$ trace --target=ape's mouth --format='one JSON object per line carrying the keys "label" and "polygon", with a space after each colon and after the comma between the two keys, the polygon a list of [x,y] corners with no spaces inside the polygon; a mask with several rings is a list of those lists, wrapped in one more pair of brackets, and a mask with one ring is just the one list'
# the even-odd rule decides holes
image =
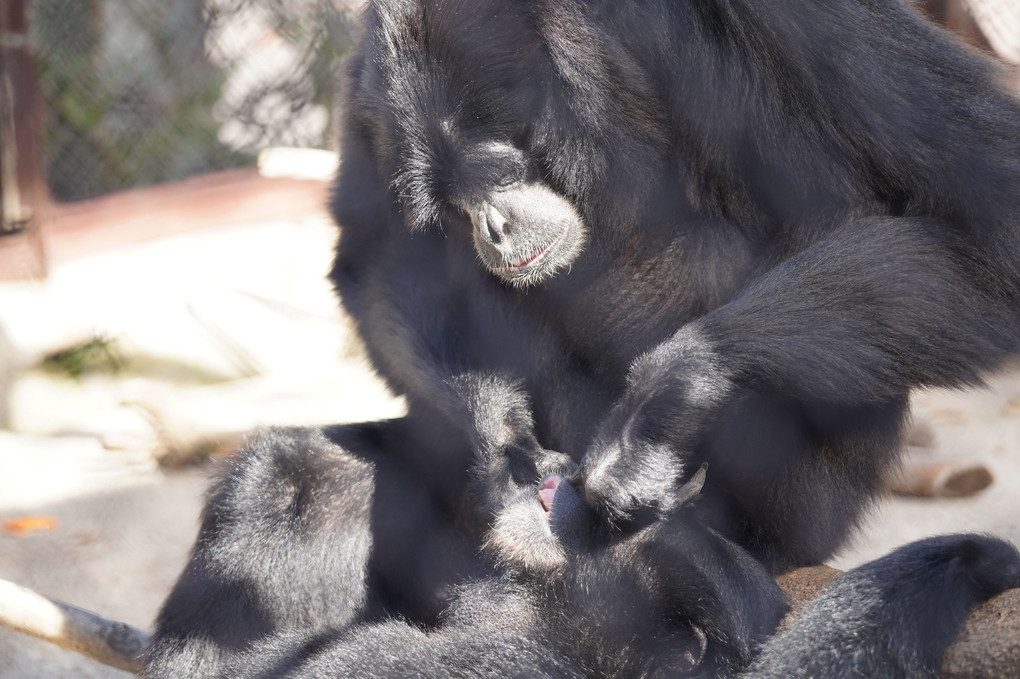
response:
{"label": "ape's mouth", "polygon": [[[558,234],[547,244],[538,250],[512,262],[505,263],[498,267],[498,273],[509,279],[520,279],[541,269],[545,260],[557,250],[571,230],[571,225],[568,221]],[[555,260],[555,256],[551,259]]]}
{"label": "ape's mouth", "polygon": [[544,479],[538,490],[538,499],[545,512],[547,519],[551,513],[555,496],[557,489],[562,481],[562,477],[558,475],[550,475]]}
{"label": "ape's mouth", "polygon": [[551,243],[536,253],[523,259],[508,264],[501,268],[511,272],[518,272],[538,264],[551,250],[553,246],[559,239]]}

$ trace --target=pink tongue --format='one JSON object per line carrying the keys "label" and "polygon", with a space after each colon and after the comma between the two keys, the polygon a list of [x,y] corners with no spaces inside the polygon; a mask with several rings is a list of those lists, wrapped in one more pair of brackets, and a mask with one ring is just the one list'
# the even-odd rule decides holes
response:
{"label": "pink tongue", "polygon": [[550,512],[552,507],[555,494],[558,486],[562,479],[559,475],[551,475],[545,479],[539,489],[538,494],[539,500],[545,511]]}

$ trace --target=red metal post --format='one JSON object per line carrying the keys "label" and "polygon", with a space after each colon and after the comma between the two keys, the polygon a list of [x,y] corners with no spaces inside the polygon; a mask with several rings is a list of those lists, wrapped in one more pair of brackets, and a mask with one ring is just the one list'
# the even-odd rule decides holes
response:
{"label": "red metal post", "polygon": [[0,5],[0,278],[39,276],[45,273],[45,260],[41,230],[50,200],[41,148],[43,111],[28,29],[27,0],[4,0]]}

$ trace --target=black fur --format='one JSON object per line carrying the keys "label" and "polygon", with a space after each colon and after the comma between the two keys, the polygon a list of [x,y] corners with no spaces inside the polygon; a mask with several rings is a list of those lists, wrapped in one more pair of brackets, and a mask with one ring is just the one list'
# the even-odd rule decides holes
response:
{"label": "black fur", "polygon": [[[314,443],[260,442],[214,495],[191,565],[162,613],[151,667],[193,662],[311,619],[318,630],[391,615],[434,626],[455,585],[482,568],[475,551],[494,512],[467,471],[479,454],[519,485],[536,483],[544,450],[560,451],[579,464],[574,483],[603,524],[634,533],[675,511],[678,486],[706,460],[713,469],[699,503],[701,520],[776,571],[824,560],[845,540],[894,460],[909,388],[972,384],[1016,350],[1020,333],[1020,105],[998,86],[995,69],[925,22],[900,0],[377,0],[365,12],[365,33],[346,66],[341,165],[331,208],[342,230],[332,277],[381,377],[407,398],[409,414],[399,421],[333,429]],[[303,542],[270,517],[286,518]]]}
{"label": "black fur", "polygon": [[[787,609],[783,595],[759,562],[703,526],[690,511],[676,511],[666,520],[626,537],[595,530],[582,504],[563,497],[575,493],[568,483],[560,486],[552,513],[570,514],[559,519],[586,524],[584,544],[559,544],[557,523],[541,508],[535,486],[519,490],[507,477],[489,472],[485,483],[492,483],[493,503],[502,503],[488,549],[501,567],[458,588],[451,606],[436,629],[426,631],[406,622],[390,620],[347,628],[277,635],[236,659],[223,673],[223,677],[448,677],[611,677],[672,676],[678,673],[709,677],[729,675],[735,668],[744,667]],[[541,559],[550,541],[558,544],[563,559],[554,563]]]}
{"label": "black fur", "polygon": [[[1020,585],[1020,556],[1013,547],[997,539],[974,536],[945,536],[915,543],[844,575],[782,635],[768,639],[787,610],[784,596],[762,564],[734,544],[704,526],[694,501],[685,503],[655,524],[629,535],[601,530],[568,482],[559,483],[549,511],[544,510],[534,487],[519,489],[511,479],[490,467],[481,473],[498,513],[487,546],[500,568],[459,588],[450,608],[437,628],[427,631],[401,620],[389,620],[352,626],[300,626],[255,642],[244,654],[237,655],[218,676],[227,678],[456,677],[595,679],[686,677],[709,679],[787,677],[936,677],[941,657],[971,607],[1007,587]],[[560,552],[560,559],[547,558],[552,545]]]}
{"label": "black fur", "polygon": [[764,679],[796,679],[814,677],[882,677],[890,679],[938,678],[943,652],[952,641],[971,607],[1004,589],[1020,587],[1020,560],[1015,547],[995,538],[974,535],[951,535],[930,538],[901,547],[887,556],[854,569],[837,580],[807,610],[788,631],[771,640],[749,674]]}
{"label": "black fur", "polygon": [[[621,526],[672,506],[674,487],[704,460],[713,464],[707,496],[715,508],[714,525],[779,569],[822,561],[842,543],[894,460],[909,388],[971,384],[1017,349],[1020,324],[1020,105],[996,84],[997,73],[897,0],[534,1],[452,0],[425,2],[389,0],[369,6],[364,37],[347,68],[342,164],[332,206],[342,231],[332,278],[380,373],[430,427],[421,438],[441,440],[444,463],[462,469],[477,447],[475,381],[502,380],[527,392],[533,405],[533,428],[507,425],[514,439],[581,459],[586,496],[594,508]],[[519,267],[537,250],[539,262]]]}

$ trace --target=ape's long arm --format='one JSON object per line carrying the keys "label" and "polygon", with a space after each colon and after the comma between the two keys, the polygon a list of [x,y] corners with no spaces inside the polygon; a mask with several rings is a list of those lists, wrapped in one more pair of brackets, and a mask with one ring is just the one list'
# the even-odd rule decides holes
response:
{"label": "ape's long arm", "polygon": [[[583,466],[588,497],[612,516],[624,518],[644,507],[668,507],[675,482],[705,456],[733,490],[733,503],[758,520],[769,515],[802,535],[788,542],[794,560],[818,558],[840,531],[838,515],[876,490],[884,466],[891,460],[895,434],[909,388],[929,386],[956,386],[973,383],[1015,350],[1020,342],[1020,301],[1015,276],[999,278],[975,265],[980,255],[947,224],[933,219],[878,218],[852,222],[760,277],[729,302],[681,329],[675,336],[635,362],[627,392],[608,417]],[[772,494],[772,486],[792,479],[799,481],[780,498]],[[870,436],[868,455],[856,452],[864,436]]]}

